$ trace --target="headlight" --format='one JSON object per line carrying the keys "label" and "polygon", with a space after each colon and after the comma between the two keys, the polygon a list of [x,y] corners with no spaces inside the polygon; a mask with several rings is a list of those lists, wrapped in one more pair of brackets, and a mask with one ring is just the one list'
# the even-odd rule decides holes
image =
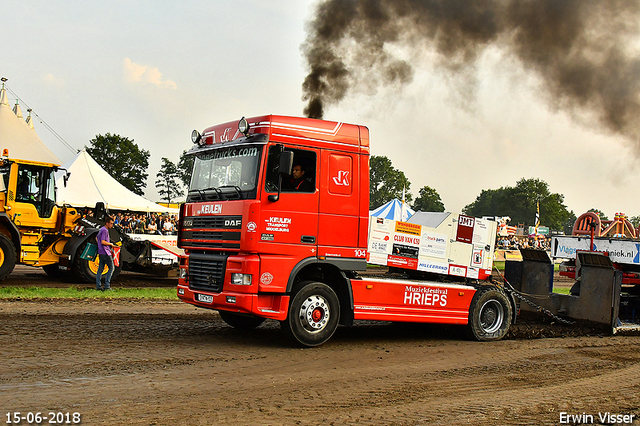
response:
{"label": "headlight", "polygon": [[251,285],[252,280],[251,279],[252,276],[250,274],[232,273],[231,276],[231,283],[235,285]]}
{"label": "headlight", "polygon": [[244,134],[245,137],[248,136],[248,131],[249,133],[250,126],[245,117],[241,117],[243,118],[239,121],[238,127],[238,131],[239,129],[240,133]]}
{"label": "headlight", "polygon": [[191,139],[194,144],[200,144],[200,143],[202,139],[201,135],[197,130],[193,130],[191,135]]}

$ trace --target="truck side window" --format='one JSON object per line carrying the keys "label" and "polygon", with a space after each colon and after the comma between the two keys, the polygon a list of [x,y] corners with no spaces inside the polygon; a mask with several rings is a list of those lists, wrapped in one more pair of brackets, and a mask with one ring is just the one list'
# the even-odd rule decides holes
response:
{"label": "truck side window", "polygon": [[[302,192],[311,193],[315,192],[316,160],[316,153],[312,151],[289,148],[284,148],[288,151],[294,152],[294,163],[292,175],[282,175],[282,186],[281,188],[283,192]],[[268,153],[265,188],[267,192],[277,192],[278,187],[279,169],[279,152],[276,146],[271,146]]]}

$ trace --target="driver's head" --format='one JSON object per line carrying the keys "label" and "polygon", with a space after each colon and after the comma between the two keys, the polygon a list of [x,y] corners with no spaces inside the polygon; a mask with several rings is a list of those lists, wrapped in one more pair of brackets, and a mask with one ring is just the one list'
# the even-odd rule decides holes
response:
{"label": "driver's head", "polygon": [[292,172],[292,177],[295,179],[300,179],[304,177],[305,171],[304,167],[300,164],[298,164],[294,166]]}

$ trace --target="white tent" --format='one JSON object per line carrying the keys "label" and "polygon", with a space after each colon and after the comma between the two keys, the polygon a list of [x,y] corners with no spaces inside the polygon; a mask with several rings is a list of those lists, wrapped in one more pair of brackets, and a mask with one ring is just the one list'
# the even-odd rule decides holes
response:
{"label": "white tent", "polygon": [[76,157],[62,166],[71,174],[65,188],[62,173],[57,179],[56,184],[58,189],[57,194],[57,204],[69,204],[75,207],[94,207],[97,202],[103,202],[108,209],[137,211],[142,212],[160,212],[177,213],[179,209],[164,207],[132,192],[114,179],[83,149]]}
{"label": "white tent", "polygon": [[393,199],[387,203],[369,212],[369,216],[381,217],[392,220],[401,221],[407,221],[415,212],[405,203],[403,204],[399,199]]}
{"label": "white tent", "polygon": [[0,154],[6,149],[8,150],[8,158],[36,161],[60,165],[61,161],[47,148],[34,130],[30,115],[24,120],[21,109],[17,102],[12,110],[9,104],[5,87],[0,90]]}

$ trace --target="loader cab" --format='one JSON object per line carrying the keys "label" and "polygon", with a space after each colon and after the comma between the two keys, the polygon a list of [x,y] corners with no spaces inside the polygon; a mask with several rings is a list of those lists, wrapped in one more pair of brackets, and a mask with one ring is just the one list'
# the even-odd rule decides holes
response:
{"label": "loader cab", "polygon": [[45,228],[52,228],[56,226],[59,212],[55,205],[56,192],[55,187],[55,176],[53,167],[34,164],[13,162],[0,167],[0,172],[7,188],[9,188],[7,199],[12,208],[11,214],[17,225]]}

